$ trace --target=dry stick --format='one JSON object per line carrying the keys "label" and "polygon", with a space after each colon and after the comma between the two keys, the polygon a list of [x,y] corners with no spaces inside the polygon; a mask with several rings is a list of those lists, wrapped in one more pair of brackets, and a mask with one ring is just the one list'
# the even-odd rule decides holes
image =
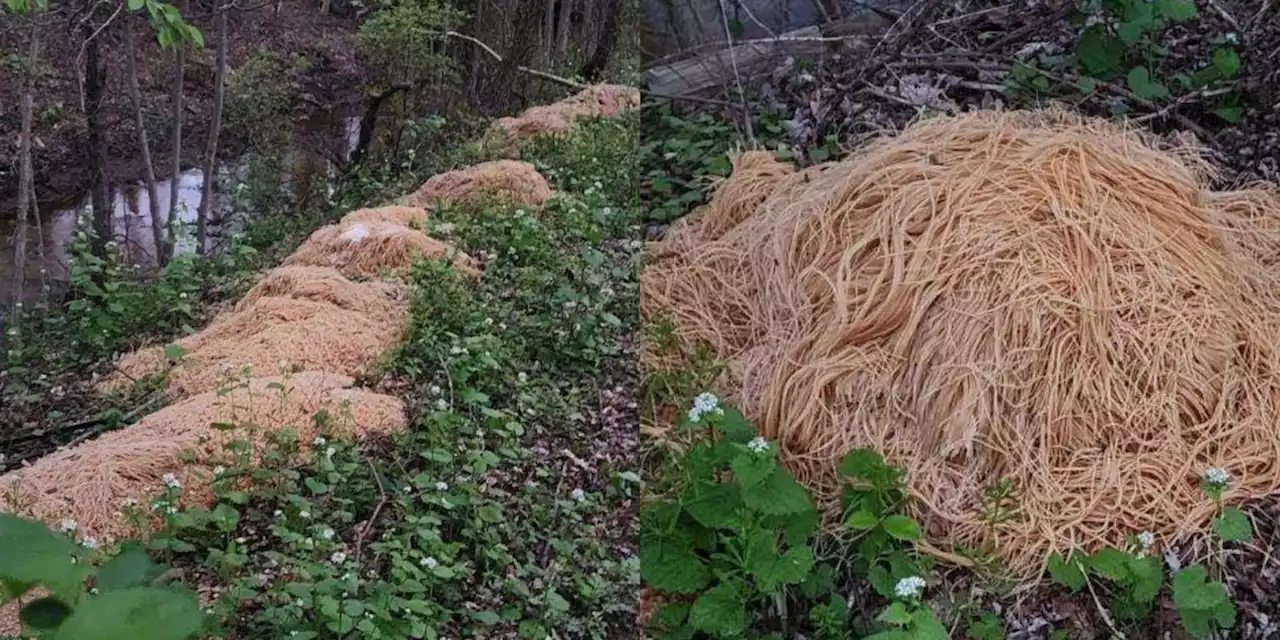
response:
{"label": "dry stick", "polygon": [[727,9],[723,0],[719,0],[723,26],[729,46],[728,50],[741,105],[746,136],[750,144],[754,147],[756,142],[751,122],[751,115],[746,102],[745,93],[742,85],[741,76],[738,68],[732,36],[727,17]]}
{"label": "dry stick", "polygon": [[[740,105],[721,100],[691,96],[683,96],[664,94],[640,89],[641,94],[650,97],[671,100],[680,100],[710,104],[735,108],[740,108]],[[523,73],[575,89],[587,89],[587,85],[565,78],[523,66],[518,66],[517,70]],[[470,42],[479,47],[500,63],[504,61],[503,57],[485,43],[471,36],[452,31],[448,31],[445,35]]]}
{"label": "dry stick", "polygon": [[839,43],[850,42],[860,44],[870,43],[870,38],[865,35],[852,34],[843,36],[780,36],[773,38],[762,38],[734,41],[715,41],[703,43],[657,59],[644,66],[641,70],[648,70],[670,65],[673,60],[681,60],[685,59],[695,52],[711,48],[723,47],[730,44],[738,46],[775,44],[780,43]]}

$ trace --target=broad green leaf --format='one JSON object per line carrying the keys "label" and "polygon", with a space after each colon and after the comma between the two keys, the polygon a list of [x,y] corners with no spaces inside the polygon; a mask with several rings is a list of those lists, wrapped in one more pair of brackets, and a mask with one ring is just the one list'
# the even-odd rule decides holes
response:
{"label": "broad green leaf", "polygon": [[750,507],[768,515],[782,515],[802,513],[814,509],[809,493],[787,472],[779,466],[761,483],[743,491],[744,502]]}
{"label": "broad green leaf", "polygon": [[742,502],[740,490],[736,485],[726,483],[720,484],[699,483],[695,485],[686,493],[683,503],[684,508],[699,524],[712,529],[729,526]]}
{"label": "broad green leaf", "polygon": [[20,619],[24,625],[38,631],[50,631],[58,628],[70,615],[73,611],[67,605],[55,598],[47,597],[35,600],[24,605],[20,612]]}
{"label": "broad green leaf", "polygon": [[133,640],[188,640],[202,630],[203,616],[195,595],[163,588],[143,587],[107,593],[81,601],[71,616],[58,629],[53,640],[118,640],[122,638]]}
{"label": "broad green leaf", "polygon": [[1184,21],[1194,18],[1199,14],[1194,0],[1156,0],[1155,5],[1155,10],[1166,19],[1173,21]]}
{"label": "broad green leaf", "polygon": [[1213,525],[1215,531],[1222,540],[1232,542],[1245,542],[1251,540],[1253,536],[1251,523],[1246,515],[1238,508],[1229,507],[1224,509],[1220,516],[1214,520]]}
{"label": "broad green leaf", "polygon": [[1077,55],[1086,72],[1091,75],[1112,74],[1118,70],[1120,66],[1124,49],[1123,43],[1109,35],[1101,25],[1095,25],[1085,29],[1082,33],[1077,45]]}
{"label": "broad green leaf", "polygon": [[742,487],[747,490],[764,482],[777,468],[778,464],[774,456],[766,454],[757,454],[746,452],[736,456],[731,463],[731,468]]}
{"label": "broad green leaf", "polygon": [[1054,581],[1066,587],[1074,593],[1085,586],[1087,578],[1073,554],[1065,559],[1061,554],[1055,553],[1049,557],[1047,565],[1048,572]]}
{"label": "broad green leaf", "polygon": [[917,541],[921,539],[921,531],[917,522],[913,519],[907,516],[898,514],[894,514],[885,518],[882,525],[887,533],[891,536],[899,540],[908,541]]}
{"label": "broad green leaf", "polygon": [[198,29],[191,25],[187,25],[187,36],[194,44],[196,48],[201,49],[206,45],[202,34]]}
{"label": "broad green leaf", "polygon": [[754,528],[744,533],[743,558],[743,567],[747,573],[754,575],[767,573],[773,564],[779,557],[776,533],[762,528]]}
{"label": "broad green leaf", "polygon": [[732,166],[729,160],[726,156],[716,156],[709,159],[706,163],[706,173],[719,176],[728,176],[731,172]]}
{"label": "broad green leaf", "polygon": [[840,464],[840,472],[845,476],[869,480],[875,478],[885,466],[883,458],[880,454],[873,450],[864,448],[860,448],[851,451],[845,455]]}
{"label": "broad green leaf", "polygon": [[1135,66],[1128,73],[1126,79],[1128,88],[1138,97],[1150,100],[1166,98],[1170,96],[1170,91],[1166,86],[1153,78],[1146,66]]}
{"label": "broad green leaf", "polygon": [[143,7],[145,0],[128,0],[127,6],[129,11],[138,11]]}
{"label": "broad green leaf", "polygon": [[715,428],[727,440],[740,444],[745,444],[757,436],[757,431],[736,408],[721,403],[720,407],[725,411]]}
{"label": "broad green leaf", "polygon": [[1163,580],[1163,566],[1159,556],[1149,555],[1143,557],[1131,556],[1128,563],[1128,569],[1131,580],[1131,593],[1134,600],[1143,603],[1150,603],[1155,599],[1161,588]]}
{"label": "broad green leaf", "polygon": [[749,624],[749,618],[743,602],[743,595],[732,584],[722,584],[705,592],[695,601],[690,610],[689,622],[695,629],[708,633],[715,637],[734,637],[745,631]]}
{"label": "broad green leaf", "polygon": [[180,345],[175,343],[171,343],[164,346],[163,352],[166,359],[171,360],[180,360],[184,358],[187,353],[186,349]]}
{"label": "broad green leaf", "polygon": [[912,614],[912,637],[916,640],[949,640],[949,636],[946,628],[937,618],[929,608],[921,607]]}
{"label": "broad green leaf", "polygon": [[909,625],[912,621],[911,613],[908,610],[906,604],[900,601],[895,601],[885,608],[881,613],[876,616],[876,620],[894,626],[904,626]]}
{"label": "broad green leaf", "polygon": [[563,613],[569,611],[571,607],[569,602],[554,590],[549,590],[544,597],[544,601],[551,610]]}
{"label": "broad green leaf", "polygon": [[70,598],[78,594],[90,570],[88,563],[74,561],[82,552],[81,548],[68,538],[54,533],[42,523],[25,519],[9,514],[0,514],[0,574],[9,582],[28,584],[41,584],[47,587],[53,594]]}
{"label": "broad green leaf", "polygon": [[1240,121],[1245,110],[1241,107],[1220,107],[1213,110],[1214,114],[1225,121],[1231,123],[1235,123]]}
{"label": "broad green leaf", "polygon": [[1081,93],[1086,95],[1091,94],[1096,90],[1097,84],[1097,79],[1086,77],[1078,78],[1077,86]]}
{"label": "broad green leaf", "polygon": [[678,544],[672,541],[659,538],[642,538],[640,551],[641,577],[648,586],[659,591],[670,593],[696,593],[705,587],[711,579],[710,571],[705,564],[693,551],[690,547]]}
{"label": "broad green leaf", "polygon": [[1207,582],[1207,573],[1203,565],[1194,565],[1183,569],[1175,574],[1172,581],[1172,594],[1175,605],[1180,609],[1207,611],[1214,609],[1222,602],[1227,599],[1225,588],[1220,582]]}
{"label": "broad green leaf", "polygon": [[1114,548],[1104,548],[1095,553],[1089,560],[1089,566],[1102,577],[1114,582],[1120,583],[1125,581],[1129,576],[1128,565],[1129,555]]}
{"label": "broad green leaf", "polygon": [[795,546],[805,543],[818,527],[819,521],[818,515],[815,509],[801,513],[785,516],[786,523],[783,528],[785,539],[789,545]]}
{"label": "broad green leaf", "polygon": [[771,563],[762,570],[753,572],[762,591],[769,593],[775,592],[784,585],[801,583],[808,576],[814,566],[814,557],[811,549],[806,545],[789,548],[788,551],[780,556],[774,556]]}
{"label": "broad green leaf", "polygon": [[105,593],[141,586],[162,574],[162,569],[151,561],[143,547],[131,542],[102,566],[97,575],[95,585],[100,592]]}
{"label": "broad green leaf", "polygon": [[669,628],[678,626],[684,624],[688,617],[690,608],[689,603],[668,603],[657,610],[651,618],[651,622],[660,626]]}
{"label": "broad green leaf", "polygon": [[1226,47],[1217,49],[1213,53],[1213,66],[1220,76],[1225,79],[1230,79],[1236,76],[1238,72],[1240,63],[1238,54],[1232,49]]}

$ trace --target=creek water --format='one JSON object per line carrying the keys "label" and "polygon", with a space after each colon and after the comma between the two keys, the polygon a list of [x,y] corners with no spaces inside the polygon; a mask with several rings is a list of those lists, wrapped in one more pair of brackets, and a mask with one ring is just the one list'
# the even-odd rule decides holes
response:
{"label": "creek water", "polygon": [[[21,300],[32,301],[39,299],[45,284],[56,285],[66,281],[72,242],[83,219],[86,223],[91,213],[90,195],[87,190],[69,199],[39,203],[40,222],[28,224],[25,279]],[[154,265],[156,253],[153,239],[150,199],[144,182],[140,178],[111,186],[108,199],[112,210],[113,237],[127,262],[145,267]],[[331,159],[335,151],[345,159],[353,151],[359,135],[359,117],[336,114],[330,117],[311,121],[295,136],[295,145],[280,151],[295,172],[321,164],[329,180],[337,176],[337,168]],[[197,213],[202,199],[203,171],[193,167],[177,175],[157,179],[157,193],[161,220],[167,224],[173,183],[177,182],[177,241],[175,252],[181,254],[196,251],[194,232]],[[241,158],[218,166],[205,250],[215,254],[232,232],[247,222],[252,213],[238,210],[232,194],[247,172],[247,163]],[[11,301],[15,292],[15,270],[16,210],[0,210],[0,301]],[[331,143],[329,154],[302,147],[296,143],[301,135],[316,139],[317,134]]]}

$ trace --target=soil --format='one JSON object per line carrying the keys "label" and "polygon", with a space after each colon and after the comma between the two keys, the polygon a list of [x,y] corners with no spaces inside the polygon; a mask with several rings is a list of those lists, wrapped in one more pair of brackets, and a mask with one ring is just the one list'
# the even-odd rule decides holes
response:
{"label": "soil", "polygon": [[[228,64],[233,70],[260,48],[285,56],[305,58],[309,63],[298,79],[306,106],[295,117],[295,123],[346,108],[360,99],[364,74],[353,51],[357,20],[322,14],[317,3],[283,0],[278,4],[255,4],[248,10],[231,13],[228,28]],[[80,103],[77,64],[80,38],[66,38],[56,19],[45,31],[42,49],[44,73],[35,95],[34,165],[37,193],[42,202],[60,202],[84,192],[88,184],[87,133]],[[123,29],[109,28],[101,34],[106,73],[104,132],[108,183],[137,180],[143,173],[133,116],[127,92]],[[183,168],[195,167],[204,147],[211,111],[216,54],[210,2],[192,1],[189,21],[204,34],[207,46],[186,56],[184,93]],[[139,20],[134,29],[138,47],[139,75],[152,154],[158,176],[165,176],[171,160],[171,140],[169,123],[172,54],[161,50],[150,27]],[[0,145],[0,215],[13,215],[17,186],[17,142],[20,130],[19,104],[23,82],[18,64],[0,66],[0,139],[6,142]],[[16,28],[0,29],[0,51],[25,52],[25,33]],[[223,156],[233,156],[244,143],[225,129],[220,148]]]}

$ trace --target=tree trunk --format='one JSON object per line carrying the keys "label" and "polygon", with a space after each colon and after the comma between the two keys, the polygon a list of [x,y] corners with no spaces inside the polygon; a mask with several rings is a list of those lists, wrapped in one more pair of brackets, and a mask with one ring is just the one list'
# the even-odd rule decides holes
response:
{"label": "tree trunk", "polygon": [[619,15],[622,9],[620,0],[606,0],[599,41],[591,57],[581,69],[580,74],[587,82],[597,82],[607,67],[617,43],[619,26]]}
{"label": "tree trunk", "polygon": [[553,64],[557,38],[556,30],[555,15],[556,0],[546,0],[542,44],[543,49],[541,59],[545,67],[550,69]]}
{"label": "tree trunk", "polygon": [[[166,259],[172,257],[176,244],[176,221],[179,215],[182,137],[182,129],[184,113],[183,106],[183,95],[185,64],[185,42],[179,42],[175,47],[175,66],[171,97],[171,115],[173,131],[173,146],[170,181],[170,198],[166,228],[166,245],[165,249]],[[188,10],[188,0],[179,0],[179,10],[185,19]]]}
{"label": "tree trunk", "polygon": [[[103,69],[100,58],[99,38],[94,37],[94,25],[86,19],[82,28],[86,41],[85,100],[90,168],[90,185],[93,226],[96,235],[93,246],[93,253],[103,259],[106,255],[106,243],[112,239],[112,211],[107,197],[105,176],[106,156],[102,138],[104,127],[102,110],[104,89]],[[91,14],[94,0],[86,0],[86,8]]]}
{"label": "tree trunk", "polygon": [[357,143],[350,155],[348,166],[348,173],[362,163],[372,142],[380,109],[385,101],[401,91],[406,91],[412,88],[408,83],[395,85],[386,90],[378,89],[371,89],[367,92],[365,110],[360,123]]}
{"label": "tree trunk", "polygon": [[157,266],[162,267],[168,262],[164,249],[167,243],[165,232],[166,227],[161,212],[156,178],[145,123],[137,64],[136,44],[131,17],[127,16],[123,19],[127,53],[127,88],[134,111],[139,146],[144,168],[144,182],[147,193],[155,256]]}
{"label": "tree trunk", "polygon": [[227,8],[219,12],[217,18],[218,37],[217,48],[217,67],[215,72],[214,101],[202,180],[202,193],[197,216],[197,251],[204,254],[207,235],[208,219],[214,196],[214,187],[216,180],[216,163],[218,142],[220,131],[225,89],[225,78],[227,67],[227,13],[231,10]]}
{"label": "tree trunk", "polygon": [[556,49],[558,61],[562,61],[567,57],[570,40],[570,30],[574,0],[560,0],[560,4],[557,45]]}
{"label": "tree trunk", "polygon": [[26,241],[28,233],[28,215],[33,195],[26,185],[33,179],[32,156],[33,97],[40,43],[38,24],[33,18],[31,28],[27,59],[24,71],[24,87],[20,103],[21,123],[19,180],[17,222],[14,245],[15,260],[13,304],[17,305],[22,299],[25,286],[26,262]]}

